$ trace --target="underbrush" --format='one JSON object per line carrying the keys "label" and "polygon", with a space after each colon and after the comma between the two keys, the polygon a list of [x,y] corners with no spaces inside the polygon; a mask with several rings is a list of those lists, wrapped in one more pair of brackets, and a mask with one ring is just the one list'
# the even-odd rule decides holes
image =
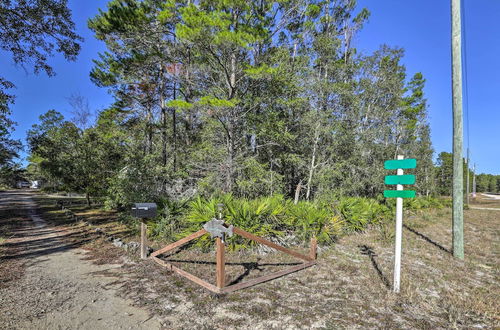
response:
{"label": "underbrush", "polygon": [[[307,243],[312,236],[316,237],[319,243],[325,245],[331,244],[338,238],[346,234],[363,231],[370,226],[375,225],[385,229],[387,224],[393,220],[395,209],[395,200],[375,199],[356,197],[344,197],[327,201],[301,201],[296,204],[280,195],[269,196],[253,199],[237,198],[229,194],[208,198],[198,197],[188,201],[181,201],[161,200],[157,201],[159,210],[157,218],[149,220],[148,227],[148,235],[155,239],[170,241],[182,238],[202,228],[203,224],[212,219],[218,217],[218,204],[222,205],[221,214],[227,224],[233,225],[254,234],[277,242],[299,244]],[[446,200],[429,197],[417,197],[419,198],[405,200],[405,210],[411,212],[420,212],[426,209],[433,208],[440,209],[447,205]],[[237,250],[252,247],[256,243],[238,236],[227,238],[227,245],[230,250]],[[206,235],[196,241],[194,245],[205,249],[212,245],[212,240]],[[138,223],[128,215],[123,214],[121,218],[123,222],[132,225]],[[388,231],[385,236],[392,236]]]}

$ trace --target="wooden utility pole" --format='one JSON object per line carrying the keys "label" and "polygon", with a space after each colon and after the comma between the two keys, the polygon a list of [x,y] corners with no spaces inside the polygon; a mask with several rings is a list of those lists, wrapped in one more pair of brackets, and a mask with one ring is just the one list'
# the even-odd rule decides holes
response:
{"label": "wooden utility pole", "polygon": [[470,159],[469,152],[469,148],[467,148],[467,152],[466,169],[467,170],[466,175],[466,200],[467,206],[470,202],[470,170],[469,163]]}
{"label": "wooden utility pole", "polygon": [[473,190],[472,197],[475,198],[476,198],[476,164],[474,164],[473,171],[473,183],[472,192]]}
{"label": "wooden utility pole", "polygon": [[453,231],[453,256],[459,259],[464,259],[463,224],[463,125],[462,102],[462,67],[461,58],[462,54],[461,45],[461,11],[460,0],[451,0],[452,42],[452,87],[453,109],[453,209],[452,213]]}

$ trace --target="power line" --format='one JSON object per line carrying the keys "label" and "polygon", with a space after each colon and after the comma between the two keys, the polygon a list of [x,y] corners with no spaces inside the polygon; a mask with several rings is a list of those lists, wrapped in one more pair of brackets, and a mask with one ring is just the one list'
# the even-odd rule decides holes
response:
{"label": "power line", "polygon": [[[468,81],[467,52],[467,48],[466,25],[465,4],[465,0],[461,0],[461,9],[462,13],[461,16],[462,29],[463,49],[462,53],[463,61],[463,80],[465,87],[464,103],[465,121],[466,139],[467,149],[471,148],[470,147],[470,141],[469,118],[469,97],[468,93],[469,87]],[[469,162],[469,159],[466,161]]]}
{"label": "power line", "polygon": [[462,68],[465,87],[464,104],[465,120],[466,142],[466,146],[467,150],[466,157],[466,197],[467,204],[469,204],[470,188],[470,134],[469,125],[468,88],[468,74],[467,62],[466,25],[465,4],[465,0],[461,0],[461,7],[462,17],[461,21],[462,39],[463,46],[462,51],[462,60],[463,64]]}

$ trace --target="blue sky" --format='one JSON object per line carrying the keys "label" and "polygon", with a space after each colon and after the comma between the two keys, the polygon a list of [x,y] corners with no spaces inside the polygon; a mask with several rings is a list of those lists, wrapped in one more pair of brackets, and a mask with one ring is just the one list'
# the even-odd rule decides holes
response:
{"label": "blue sky", "polygon": [[[422,72],[427,81],[425,91],[428,102],[433,145],[437,153],[443,151],[452,151],[451,47],[450,34],[451,33],[450,0],[427,0],[411,1],[389,0],[358,0],[359,7],[368,7],[371,13],[370,19],[357,38],[357,49],[369,53],[383,43],[404,48],[406,53],[403,62],[407,66],[408,77],[417,72]],[[500,174],[500,113],[498,98],[500,94],[500,63],[497,58],[500,51],[500,26],[498,19],[500,15],[500,1],[484,0],[465,0],[464,7],[467,60],[468,99],[471,163],[477,163],[477,172]],[[464,147],[467,139],[464,120]]]}
{"label": "blue sky", "polygon": [[[427,80],[425,92],[428,102],[433,144],[436,152],[452,150],[451,65],[450,36],[450,0],[439,0],[402,1],[398,0],[358,0],[359,7],[367,7],[371,12],[370,20],[356,38],[356,48],[365,53],[374,51],[382,44],[405,48],[404,63],[410,76],[421,71]],[[500,113],[497,100],[500,90],[500,63],[497,58],[500,53],[500,25],[497,20],[500,15],[500,1],[484,0],[465,0],[469,122],[471,158],[477,165],[477,172],[500,174]],[[8,57],[0,52],[1,75],[15,83],[17,87],[13,92],[17,96],[16,103],[12,106],[13,118],[18,124],[13,136],[24,141],[26,131],[38,120],[38,116],[50,109],[56,109],[71,118],[70,109],[67,98],[76,92],[87,98],[93,110],[103,109],[113,101],[104,89],[94,86],[89,78],[92,62],[98,52],[105,50],[104,44],[96,40],[87,27],[87,19],[97,14],[99,8],[105,8],[107,0],[80,1],[70,0],[69,5],[72,10],[78,33],[85,38],[81,53],[76,62],[67,62],[60,56],[56,56],[49,61],[58,74],[50,78],[43,74],[36,76],[29,70],[14,66]]]}

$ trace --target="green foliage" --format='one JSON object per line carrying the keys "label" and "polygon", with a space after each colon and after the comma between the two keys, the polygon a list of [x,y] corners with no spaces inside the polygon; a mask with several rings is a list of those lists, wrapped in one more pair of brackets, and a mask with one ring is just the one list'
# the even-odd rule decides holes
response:
{"label": "green foliage", "polygon": [[387,222],[383,222],[378,225],[379,240],[386,245],[393,244],[395,235],[395,227],[393,223]]}
{"label": "green foliage", "polygon": [[405,200],[405,208],[413,211],[417,211],[425,209],[441,209],[445,207],[451,206],[451,200],[441,198],[431,197],[416,197],[418,198],[413,198]]}
{"label": "green foliage", "polygon": [[[172,219],[171,223],[177,223],[184,228],[171,237],[177,239],[199,230],[203,224],[212,219],[218,217],[218,204],[223,204],[222,216],[228,224],[236,226],[256,235],[272,239],[282,236],[290,236],[300,243],[308,240],[311,236],[316,236],[319,242],[326,244],[342,233],[342,220],[331,211],[315,203],[307,202],[301,202],[295,205],[280,195],[251,199],[238,199],[226,194],[216,198],[206,199],[199,197],[188,203],[185,211],[177,213],[181,219],[177,221]],[[227,239],[229,249],[236,250],[255,245],[255,242],[235,236]],[[208,235],[199,239],[195,245],[207,248],[213,243]],[[165,221],[163,216],[157,227],[165,228]]]}
{"label": "green foliage", "polygon": [[446,195],[451,196],[452,194],[453,165],[453,157],[452,153],[442,152],[438,155],[437,161],[436,174],[437,179],[438,193],[441,195]]}
{"label": "green foliage", "polygon": [[162,239],[174,237],[178,234],[179,230],[183,228],[181,221],[184,217],[187,210],[188,201],[174,201],[163,198],[157,201],[159,213],[156,219],[148,224],[149,234],[153,237]]}
{"label": "green foliage", "polygon": [[242,164],[240,175],[236,182],[236,194],[249,198],[254,198],[263,195],[266,191],[268,195],[272,195],[276,192],[281,192],[283,188],[282,176],[274,171],[267,169],[265,165],[260,163],[254,158],[247,158]]}
{"label": "green foliage", "polygon": [[122,147],[114,143],[113,139],[106,138],[97,127],[81,130],[73,123],[65,120],[61,114],[53,110],[49,110],[48,112],[40,116],[40,124],[35,124],[28,132],[28,142],[31,153],[30,159],[34,173],[44,179],[48,185],[64,190],[85,193],[90,204],[90,196],[101,196],[108,187],[108,178],[107,173],[115,171],[120,161]]}
{"label": "green foliage", "polygon": [[27,178],[26,171],[17,164],[6,163],[8,164],[0,165],[0,189],[12,188],[16,187],[16,183],[19,181],[26,181]]}
{"label": "green foliage", "polygon": [[67,1],[45,0],[47,1],[1,1],[0,8],[0,48],[12,54],[12,58],[16,64],[33,63],[35,72],[44,71],[50,75],[54,74],[53,70],[47,63],[47,58],[53,55],[54,49],[70,60],[75,60],[80,50],[80,41],[84,40],[75,33],[75,25],[71,19],[71,12],[67,6]]}
{"label": "green foliage", "polygon": [[[318,241],[323,244],[328,244],[341,235],[355,231],[362,231],[372,224],[381,226],[394,217],[394,205],[377,202],[375,199],[359,198],[343,198],[334,204],[325,202],[320,203],[302,201],[295,204],[280,195],[250,199],[239,199],[227,194],[214,198],[207,199],[199,197],[188,203],[172,204],[160,204],[161,213],[160,220],[154,224],[152,231],[155,235],[173,239],[179,239],[200,229],[203,224],[212,219],[218,217],[218,205],[223,203],[222,216],[228,224],[234,225],[254,234],[271,239],[282,237],[293,237],[295,242],[299,244],[306,242],[313,236],[317,237]],[[433,198],[418,198],[409,202],[406,207],[412,211],[432,208],[442,208],[444,201]],[[229,249],[236,250],[252,246],[253,242],[237,237],[227,238]],[[197,241],[195,245],[204,248],[209,248],[213,242],[209,237],[205,236]]]}
{"label": "green foliage", "polygon": [[[18,156],[18,153],[21,149],[21,145],[20,141],[11,138],[11,132],[13,131],[15,124],[9,117],[11,113],[10,112],[9,105],[14,102],[14,97],[6,93],[4,89],[14,88],[14,85],[0,77],[0,167],[4,168],[4,171],[14,166],[13,159]],[[7,180],[7,177],[2,178]]]}
{"label": "green foliage", "polygon": [[477,192],[481,192],[500,193],[500,175],[484,174],[480,174],[476,176]]}
{"label": "green foliage", "polygon": [[[189,210],[186,216],[186,221],[190,225],[185,231],[180,233],[179,237],[192,232],[199,230],[204,223],[218,216],[217,212],[218,206],[221,202],[224,206],[222,214],[227,223],[241,228],[254,234],[268,238],[281,235],[284,233],[280,230],[279,219],[283,209],[283,197],[279,196],[255,199],[254,200],[236,199],[231,195],[223,195],[217,198],[205,199],[198,197],[189,204]],[[236,250],[246,247],[251,242],[238,237],[228,238],[228,245],[230,249]],[[198,244],[202,246],[211,243],[210,237],[204,237],[200,239]]]}
{"label": "green foliage", "polygon": [[346,224],[345,228],[348,232],[357,231],[361,231],[371,224],[376,224],[389,217],[391,213],[391,209],[387,206],[379,203],[374,199],[350,197],[351,198],[341,198],[336,206],[336,210],[341,217],[345,220]]}
{"label": "green foliage", "polygon": [[329,208],[322,204],[302,201],[295,204],[290,203],[286,206],[285,217],[284,221],[287,225],[287,229],[291,232],[296,232],[296,234],[301,241],[306,241],[313,236],[317,237],[319,243],[329,243],[336,237],[341,236],[344,224],[344,221]]}
{"label": "green foliage", "polygon": [[[107,47],[95,60],[91,78],[94,83],[109,90],[116,102],[100,114],[96,124],[82,128],[50,112],[29,135],[33,166],[57,186],[106,197],[108,207],[122,209],[134,202],[152,201],[191,202],[178,207],[162,202],[161,214],[151,227],[155,236],[172,238],[198,230],[201,224],[216,216],[216,203],[225,203],[224,215],[231,223],[251,232],[279,240],[283,235],[302,241],[315,234],[323,244],[346,232],[359,231],[386,218],[393,206],[392,201],[375,200],[384,189],[382,163],[400,153],[419,160],[416,189],[421,196],[431,197],[435,192],[431,142],[424,93],[425,79],[420,72],[408,78],[403,61],[404,50],[384,45],[372,53],[362,53],[354,48],[355,37],[369,17],[369,10],[358,7],[356,1],[323,2],[209,0],[195,3],[182,0],[113,0],[88,22],[89,27]],[[245,240],[234,239],[229,242],[234,250],[249,244]],[[425,206],[412,201],[414,209]],[[331,196],[342,196],[335,201]]]}
{"label": "green foliage", "polygon": [[[434,170],[437,181],[437,192],[441,195],[452,196],[453,180],[453,153],[441,152],[438,156],[436,166]],[[477,191],[486,192],[497,192],[496,185],[496,180],[497,176],[485,174],[477,175]],[[467,164],[465,157],[463,160],[463,185],[465,191],[467,184],[467,171],[469,171],[469,184],[470,190],[472,193],[473,179],[474,174],[471,168]]]}
{"label": "green foliage", "polygon": [[[207,222],[214,218],[218,218],[219,205],[222,204],[222,217],[228,225],[232,225],[259,236],[274,240],[286,239],[294,244],[308,244],[310,237],[316,237],[319,243],[326,245],[331,244],[337,238],[345,234],[362,231],[371,226],[377,226],[380,232],[381,240],[386,241],[390,240],[394,234],[392,227],[395,209],[394,201],[387,203],[383,198],[381,202],[373,199],[354,197],[341,199],[334,202],[314,202],[300,201],[296,204],[280,195],[256,198],[252,199],[236,198],[230,194],[222,194],[216,197],[204,198],[199,196],[189,201],[175,201],[164,199],[157,200],[159,208],[159,216],[148,223],[150,230],[149,234],[156,238],[163,240],[177,240],[197,231]],[[448,200],[429,197],[412,199],[405,201],[405,209],[413,212],[426,209],[439,209],[450,204]],[[226,238],[227,245],[230,250],[239,250],[254,246],[257,243],[236,236]],[[213,247],[213,241],[208,234],[193,242],[193,245],[207,250]],[[130,221],[129,217],[123,221]]]}

